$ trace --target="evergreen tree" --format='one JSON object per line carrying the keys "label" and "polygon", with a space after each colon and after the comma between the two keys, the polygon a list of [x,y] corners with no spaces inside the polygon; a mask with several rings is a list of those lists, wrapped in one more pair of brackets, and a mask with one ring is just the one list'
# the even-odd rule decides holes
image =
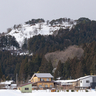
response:
{"label": "evergreen tree", "polygon": [[47,73],[48,71],[48,65],[47,67],[48,63],[48,61],[44,58],[46,57],[43,57],[40,68],[39,67],[39,72],[42,73]]}
{"label": "evergreen tree", "polygon": [[1,64],[0,66],[0,79],[1,79],[3,74],[1,68]]}
{"label": "evergreen tree", "polygon": [[23,84],[24,72],[24,65],[22,61],[19,72],[19,80],[22,81]]}
{"label": "evergreen tree", "polygon": [[63,73],[63,78],[66,79],[70,78],[71,76],[70,72],[71,68],[70,67],[70,62],[71,64],[69,57],[65,63],[64,62]]}
{"label": "evergreen tree", "polygon": [[62,65],[61,61],[59,61],[56,69],[54,75],[55,80],[57,77],[62,77],[63,75],[63,63]]}
{"label": "evergreen tree", "polygon": [[52,74],[53,67],[51,61],[48,62],[45,57],[43,57],[40,68],[39,67],[39,72],[42,73],[51,73]]}
{"label": "evergreen tree", "polygon": [[55,81],[58,77],[58,70],[55,70],[54,75],[54,76]]}
{"label": "evergreen tree", "polygon": [[48,73],[51,73],[52,74],[53,67],[51,61],[49,61],[48,64]]}

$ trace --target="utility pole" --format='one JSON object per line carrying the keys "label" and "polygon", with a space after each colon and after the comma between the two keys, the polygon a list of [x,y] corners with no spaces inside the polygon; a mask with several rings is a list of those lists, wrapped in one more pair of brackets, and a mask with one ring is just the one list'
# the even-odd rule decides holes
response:
{"label": "utility pole", "polygon": [[16,83],[18,86],[18,74],[16,72]]}

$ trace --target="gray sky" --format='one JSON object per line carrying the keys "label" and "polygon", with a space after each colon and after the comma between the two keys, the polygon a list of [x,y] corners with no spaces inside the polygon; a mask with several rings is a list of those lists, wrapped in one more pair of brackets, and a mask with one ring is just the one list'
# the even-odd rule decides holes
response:
{"label": "gray sky", "polygon": [[77,19],[81,17],[86,17],[92,20],[96,20],[96,0],[0,0],[0,32],[6,32],[7,28],[13,27],[12,26],[15,24],[21,24],[25,22],[26,21],[33,19],[42,18],[46,20],[49,20],[61,18],[65,17],[73,19]]}

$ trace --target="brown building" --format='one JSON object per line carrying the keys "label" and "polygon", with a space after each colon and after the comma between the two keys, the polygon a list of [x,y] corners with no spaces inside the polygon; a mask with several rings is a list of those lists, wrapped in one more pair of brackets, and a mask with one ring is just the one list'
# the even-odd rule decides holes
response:
{"label": "brown building", "polygon": [[54,88],[54,82],[52,81],[53,77],[50,73],[35,73],[30,80],[32,83],[32,89],[49,89]]}

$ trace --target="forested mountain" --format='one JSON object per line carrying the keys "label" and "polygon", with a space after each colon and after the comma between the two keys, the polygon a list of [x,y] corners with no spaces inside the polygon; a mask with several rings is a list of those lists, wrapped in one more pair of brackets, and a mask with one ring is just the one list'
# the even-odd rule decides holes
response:
{"label": "forested mountain", "polygon": [[39,35],[40,36],[34,36],[34,37],[29,39],[28,46],[29,50],[33,52],[37,52],[37,53],[42,51],[43,54],[44,52],[44,54],[48,52],[51,52],[59,50],[63,50],[67,47],[71,45],[80,45],[84,43],[91,43],[92,41],[96,41],[96,21],[87,20],[83,18],[84,19],[80,19],[77,21],[81,23],[76,24],[76,26],[70,30],[68,29],[60,29],[57,35],[55,36],[51,35],[47,36],[43,36]]}
{"label": "forested mountain", "polygon": [[[67,19],[61,18],[62,19],[58,19],[46,22],[51,26],[56,27],[57,24],[59,27],[58,31],[55,35],[53,34],[42,35],[38,34],[28,39],[25,38],[24,44],[21,46],[23,47],[19,46],[19,45],[14,37],[7,35],[0,36],[0,48],[3,47],[10,46],[14,46],[18,48],[20,47],[23,49],[21,50],[26,50],[33,54],[33,56],[27,56],[13,55],[7,50],[8,51],[2,50],[0,52],[0,78],[3,80],[11,78],[15,80],[16,78],[15,79],[16,72],[18,75],[18,80],[21,81],[25,81],[36,72],[42,72],[46,73],[49,72],[53,74],[55,80],[57,77],[61,77],[63,79],[73,78],[74,79],[85,75],[96,74],[96,50],[96,21],[92,21],[87,18],[81,18],[77,20],[73,21],[71,19]],[[28,24],[33,24],[33,25],[38,23],[45,22],[43,19],[37,20],[33,19],[25,23]],[[70,53],[70,56],[68,56],[69,46],[72,46],[75,45],[74,51]],[[70,24],[73,24],[70,28],[66,27],[65,29],[64,25],[65,23],[63,22],[70,22]],[[59,57],[54,60],[52,60],[54,56],[55,56],[57,51],[60,53],[58,53]],[[58,25],[59,23],[63,24],[64,29]],[[52,59],[47,59],[48,57],[46,59],[47,54],[51,54],[49,57]],[[67,57],[68,58],[64,61],[62,57],[63,57],[63,55]],[[53,62],[57,64],[54,68],[53,63]],[[27,31],[22,30],[22,33],[27,32]],[[14,34],[18,34],[17,30]],[[80,50],[76,52],[77,49],[79,49]],[[15,29],[16,25],[15,27],[14,25],[14,31]],[[53,31],[56,32],[57,29]],[[60,57],[62,59],[57,59]],[[19,25],[18,29],[19,28],[21,30]],[[13,32],[11,29],[10,32]],[[72,58],[69,57],[72,55]],[[52,54],[54,55],[52,58]],[[76,24],[73,23],[76,22]],[[27,25],[26,29],[28,27]],[[63,53],[64,51],[64,55]]]}

